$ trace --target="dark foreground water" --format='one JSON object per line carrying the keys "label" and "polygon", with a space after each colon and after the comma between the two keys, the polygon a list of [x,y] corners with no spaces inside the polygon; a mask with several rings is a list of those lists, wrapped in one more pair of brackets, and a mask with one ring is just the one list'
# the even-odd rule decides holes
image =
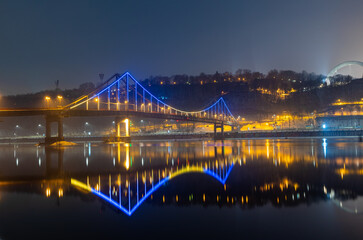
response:
{"label": "dark foreground water", "polygon": [[248,140],[216,142],[212,141],[178,142],[155,142],[124,144],[106,144],[98,142],[84,143],[62,149],[39,147],[32,144],[0,145],[0,239],[142,239],[224,239],[231,237],[242,239],[363,239],[363,144],[354,138],[336,139]]}

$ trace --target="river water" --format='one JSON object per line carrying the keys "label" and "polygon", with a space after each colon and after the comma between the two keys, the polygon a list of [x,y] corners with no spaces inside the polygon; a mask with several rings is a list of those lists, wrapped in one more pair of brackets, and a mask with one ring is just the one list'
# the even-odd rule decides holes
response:
{"label": "river water", "polygon": [[248,239],[361,239],[363,235],[363,143],[354,138],[287,139],[215,141],[138,142],[130,144],[107,144],[100,142],[79,142],[74,146],[59,148],[37,146],[31,143],[5,144],[0,145],[0,239],[84,239],[134,238],[183,239],[223,239],[229,237]]}

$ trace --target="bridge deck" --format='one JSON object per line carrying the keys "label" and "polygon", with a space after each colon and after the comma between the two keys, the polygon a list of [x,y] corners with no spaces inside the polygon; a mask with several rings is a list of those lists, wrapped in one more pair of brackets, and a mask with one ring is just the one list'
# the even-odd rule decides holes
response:
{"label": "bridge deck", "polygon": [[129,111],[121,110],[83,110],[75,109],[65,110],[57,108],[53,109],[47,109],[41,108],[37,109],[36,108],[32,109],[0,109],[0,117],[13,117],[36,116],[48,116],[46,115],[69,117],[107,117],[111,116],[116,117],[118,116],[123,117],[131,117],[148,118],[165,119],[197,122],[214,124],[216,123],[220,124],[223,123],[226,125],[234,125],[233,123],[219,119],[200,117],[180,115],[176,114],[172,114],[157,112],[147,112],[128,110]]}

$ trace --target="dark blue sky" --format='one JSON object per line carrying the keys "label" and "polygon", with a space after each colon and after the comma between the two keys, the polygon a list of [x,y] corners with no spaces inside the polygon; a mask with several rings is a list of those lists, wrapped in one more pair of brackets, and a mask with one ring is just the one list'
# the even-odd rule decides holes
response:
{"label": "dark blue sky", "polygon": [[265,72],[273,68],[313,72],[326,74],[334,65],[346,60],[363,60],[363,13],[363,1],[357,0],[276,0],[232,1],[206,0],[160,1],[154,0],[134,1],[60,1],[0,0],[0,94],[4,95],[37,91],[55,87],[54,82],[59,79],[61,88],[73,88],[86,81],[98,82],[98,73],[104,73],[106,77],[117,72],[129,71],[137,78],[141,79],[151,75],[196,74],[228,71],[235,72],[239,67]]}

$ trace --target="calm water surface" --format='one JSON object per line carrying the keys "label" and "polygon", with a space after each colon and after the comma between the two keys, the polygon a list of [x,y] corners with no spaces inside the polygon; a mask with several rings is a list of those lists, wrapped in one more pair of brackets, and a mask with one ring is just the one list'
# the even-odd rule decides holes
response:
{"label": "calm water surface", "polygon": [[363,143],[354,138],[336,139],[315,139],[258,140],[167,142],[147,142],[127,144],[106,144],[99,142],[83,142],[76,145],[60,149],[29,144],[0,144],[0,239],[73,239],[77,238],[98,239],[120,238],[197,239],[222,239],[234,236],[245,239],[363,239]]}

